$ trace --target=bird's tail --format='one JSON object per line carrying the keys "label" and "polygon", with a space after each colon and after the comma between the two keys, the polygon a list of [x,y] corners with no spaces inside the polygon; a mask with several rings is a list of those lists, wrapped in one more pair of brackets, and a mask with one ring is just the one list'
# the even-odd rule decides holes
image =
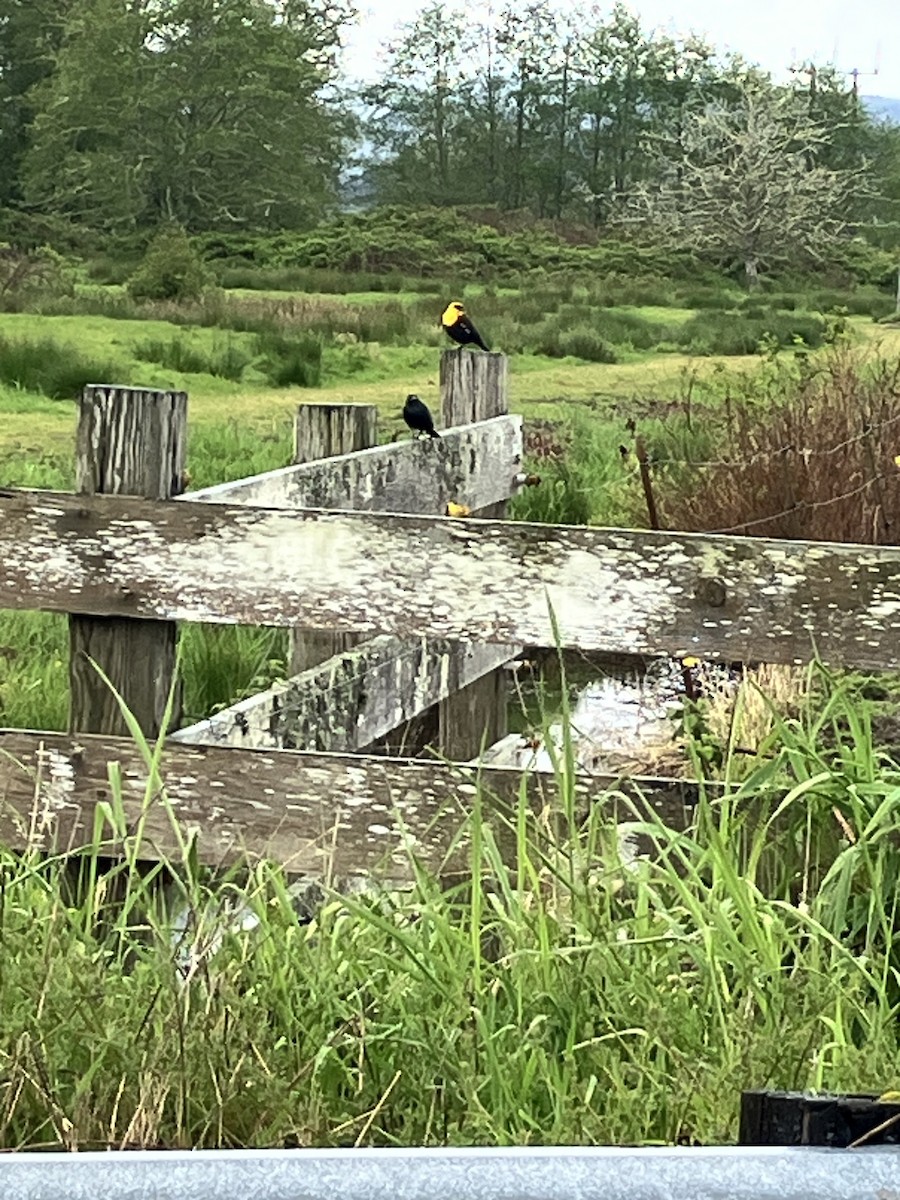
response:
{"label": "bird's tail", "polygon": [[439,438],[440,434],[432,428],[429,432],[430,438]]}
{"label": "bird's tail", "polygon": [[490,352],[489,348],[480,335],[479,335],[476,343],[482,350],[486,352]]}

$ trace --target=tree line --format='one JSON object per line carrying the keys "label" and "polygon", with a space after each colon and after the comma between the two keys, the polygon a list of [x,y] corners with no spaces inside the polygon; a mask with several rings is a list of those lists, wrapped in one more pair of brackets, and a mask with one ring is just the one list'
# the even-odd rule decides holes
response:
{"label": "tree line", "polygon": [[[385,49],[384,67],[375,83],[358,87],[340,71],[340,43],[354,15],[350,0],[0,0],[0,207],[56,216],[93,229],[128,233],[173,219],[192,231],[306,229],[347,199],[349,178],[356,201],[419,206],[487,206],[600,228],[664,229],[677,241],[707,245],[723,199],[738,197],[746,216],[761,202],[773,212],[800,197],[802,212],[795,224],[810,247],[857,224],[873,225],[884,243],[900,237],[900,128],[874,122],[843,75],[808,64],[783,88],[751,64],[694,36],[679,38],[646,29],[622,4],[565,17],[550,1],[427,4]],[[750,264],[759,247],[735,248]],[[766,179],[774,153],[780,170]]]}
{"label": "tree line", "polygon": [[[793,85],[779,89],[762,70],[696,36],[680,38],[645,29],[625,5],[582,10],[577,18],[562,15],[549,0],[500,7],[427,5],[389,48],[383,76],[364,93],[369,113],[368,132],[374,151],[367,166],[373,193],[382,199],[418,204],[475,203],[508,209],[527,208],[542,217],[606,224],[629,196],[679,174],[698,145],[698,129],[711,114],[747,113],[746,96],[756,94],[755,117],[765,112],[793,131],[786,147],[801,151],[808,167],[867,174],[871,185],[885,183],[896,168],[897,131],[873,122],[848,80],[834,70],[807,65],[795,71]],[[859,188],[860,204],[853,214],[862,220],[870,211]],[[744,121],[744,135],[754,136]],[[900,195],[894,173],[895,200]]]}
{"label": "tree line", "polygon": [[0,164],[0,203],[60,216],[94,228],[123,231],[175,220],[190,229],[300,227],[312,223],[336,196],[336,178],[351,130],[348,108],[335,88],[340,35],[353,13],[344,0],[0,0]]}

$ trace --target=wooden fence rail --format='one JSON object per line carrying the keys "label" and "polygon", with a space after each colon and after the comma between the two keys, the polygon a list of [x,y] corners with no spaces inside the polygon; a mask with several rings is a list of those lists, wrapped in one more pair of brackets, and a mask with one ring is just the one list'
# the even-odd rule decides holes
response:
{"label": "wooden fence rail", "polygon": [[182,501],[257,505],[272,508],[307,508],[385,513],[440,514],[451,501],[475,510],[509,498],[516,490],[515,478],[521,471],[522,419],[517,416],[506,416],[446,430],[435,440],[407,440],[293,466],[183,494]]}
{"label": "wooden fence rail", "polygon": [[421,637],[405,639],[384,635],[369,639],[327,661],[175,733],[174,739],[183,743],[350,752],[362,750],[436,704],[514,658],[518,650],[515,646],[462,644]]}
{"label": "wooden fence rail", "polygon": [[818,543],[387,515],[288,511],[4,489],[0,493],[0,607],[154,619],[342,629],[370,634],[416,635],[499,644],[555,645],[633,654],[687,655],[730,660],[804,663],[818,652],[825,661],[868,670],[900,667],[900,548]]}
{"label": "wooden fence rail", "polygon": [[[118,764],[126,828],[114,832],[107,823],[106,853],[112,853],[141,828],[140,858],[179,857],[179,843],[173,828],[173,818],[185,838],[198,834],[198,860],[213,866],[268,857],[295,873],[330,874],[340,879],[374,870],[396,881],[413,879],[411,856],[431,871],[465,870],[469,843],[459,835],[479,789],[489,818],[514,811],[524,780],[519,770],[373,757],[197,747],[167,742],[159,763],[167,804],[154,783],[148,791],[149,767],[130,739],[0,730],[0,845],[60,852],[90,845],[99,804],[113,805],[109,763]],[[697,786],[680,780],[634,780],[625,786],[610,776],[583,776],[572,782],[579,811],[601,802],[611,817],[632,818],[635,810],[624,801],[623,787],[675,828],[683,827],[697,801]],[[525,780],[525,799],[533,812],[560,808],[555,777],[534,773]],[[515,825],[492,821],[504,860],[515,863]]]}

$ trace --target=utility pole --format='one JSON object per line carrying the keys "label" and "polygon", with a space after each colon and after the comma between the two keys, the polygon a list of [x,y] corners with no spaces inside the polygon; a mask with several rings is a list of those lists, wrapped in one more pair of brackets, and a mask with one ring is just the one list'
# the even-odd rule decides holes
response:
{"label": "utility pole", "polygon": [[855,67],[848,71],[843,71],[842,74],[849,75],[852,79],[852,84],[851,91],[854,99],[858,99],[859,95],[859,88],[858,81],[861,76],[869,76],[873,77],[878,75],[879,71],[877,67],[872,71],[868,72],[862,72]]}

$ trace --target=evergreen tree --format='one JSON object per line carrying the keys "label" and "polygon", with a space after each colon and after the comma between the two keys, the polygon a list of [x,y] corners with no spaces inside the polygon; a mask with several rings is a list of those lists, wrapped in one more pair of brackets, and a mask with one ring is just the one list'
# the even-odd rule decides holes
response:
{"label": "evergreen tree", "polygon": [[52,73],[55,53],[61,41],[65,20],[74,0],[0,0],[0,206],[19,200],[21,196],[19,172],[22,159],[29,144],[28,129],[34,115],[31,95],[33,87]]}
{"label": "evergreen tree", "polygon": [[29,203],[102,228],[125,229],[175,219],[189,229],[286,227],[311,221],[333,198],[348,122],[338,108],[324,99],[323,90],[333,77],[335,53],[349,10],[321,0],[173,0],[162,7],[153,0],[83,0],[67,17],[55,71],[34,89],[35,115],[32,144],[24,159],[24,192]]}

